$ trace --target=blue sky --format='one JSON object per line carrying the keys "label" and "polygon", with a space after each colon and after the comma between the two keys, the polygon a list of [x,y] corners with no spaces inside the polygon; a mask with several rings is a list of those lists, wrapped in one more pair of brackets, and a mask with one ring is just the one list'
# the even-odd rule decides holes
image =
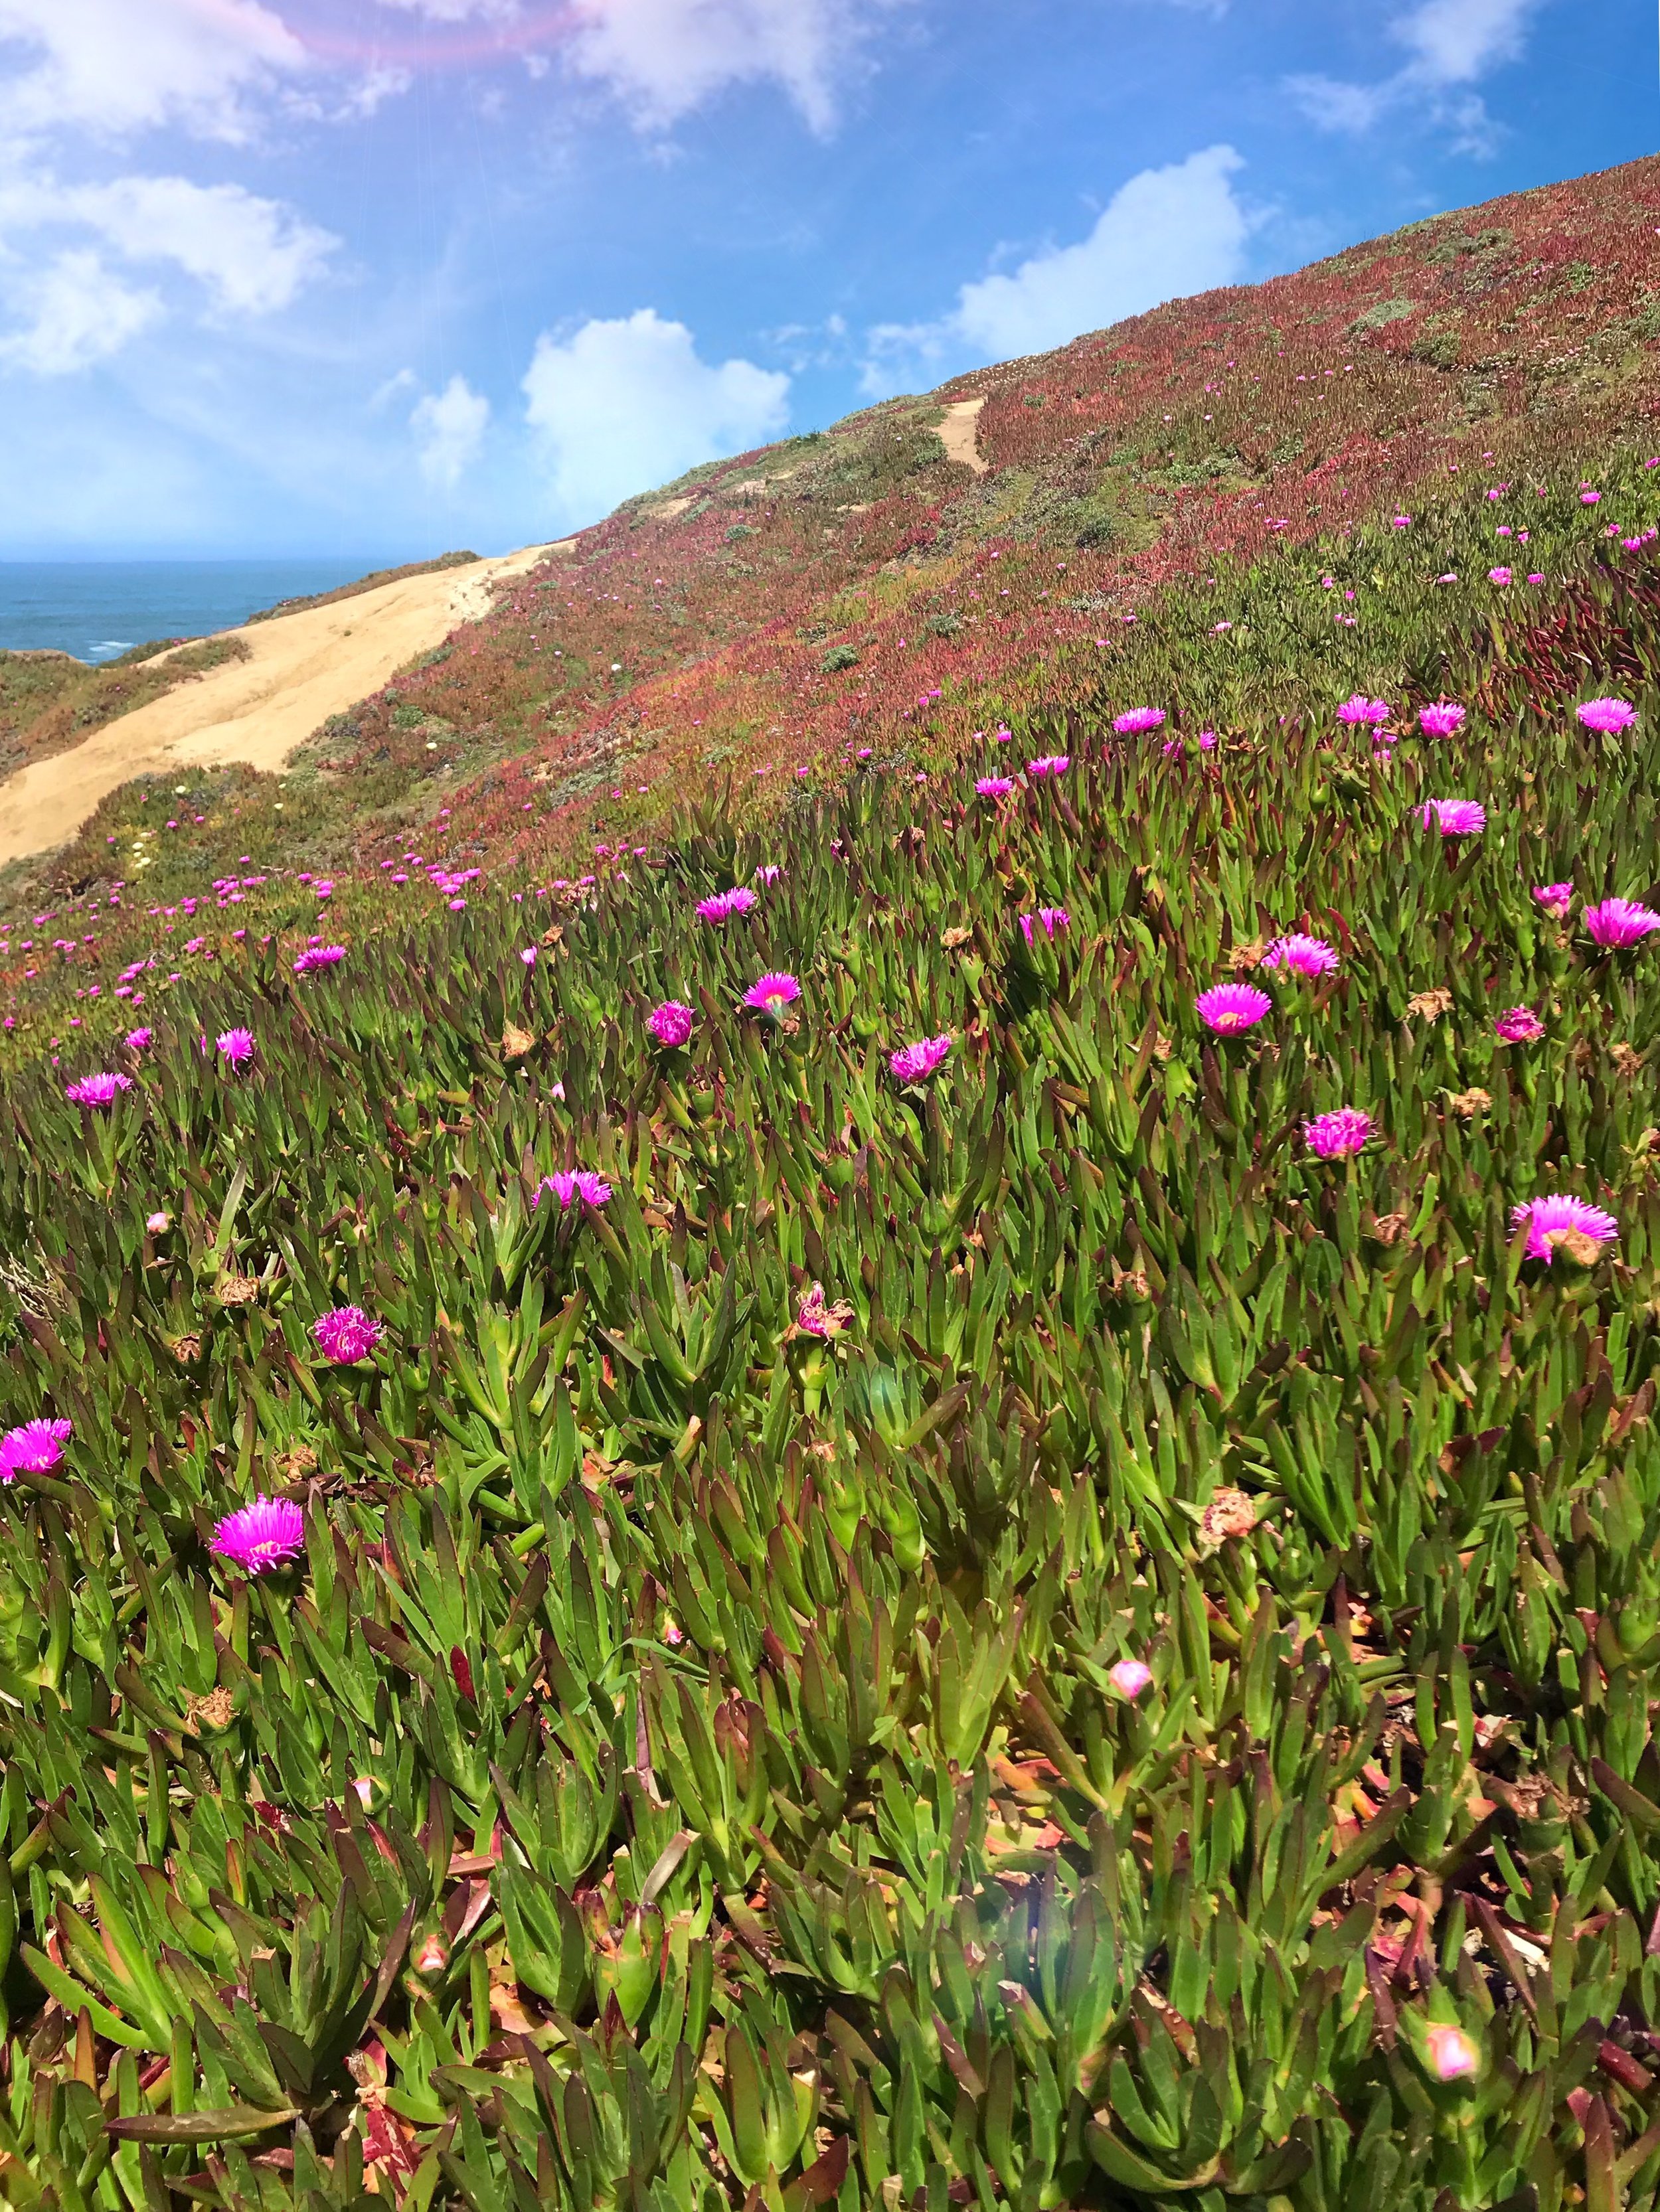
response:
{"label": "blue sky", "polygon": [[974,363],[1042,349],[1176,294],[1274,273],[1426,214],[1615,163],[1655,149],[1656,24],[1646,0],[0,0],[0,556],[292,553],[410,557],[465,543],[487,552],[556,537],[695,462],[836,419],[873,396],[928,386]]}

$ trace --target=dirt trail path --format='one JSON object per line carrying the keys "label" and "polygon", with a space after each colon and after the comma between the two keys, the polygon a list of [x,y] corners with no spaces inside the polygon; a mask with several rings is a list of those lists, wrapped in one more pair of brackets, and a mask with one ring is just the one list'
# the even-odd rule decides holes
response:
{"label": "dirt trail path", "polygon": [[945,417],[938,431],[948,459],[969,466],[977,475],[985,475],[989,468],[977,448],[976,421],[986,400],[983,395],[978,398],[952,404],[944,410]]}
{"label": "dirt trail path", "polygon": [[441,643],[458,624],[488,614],[494,585],[517,577],[558,548],[543,545],[471,566],[399,580],[329,605],[258,623],[231,633],[247,642],[251,658],[217,668],[99,729],[76,748],[31,764],[0,784],[0,864],[49,850],[69,841],[108,793],[140,775],[241,762],[273,772],[328,719],[374,692],[404,663]]}

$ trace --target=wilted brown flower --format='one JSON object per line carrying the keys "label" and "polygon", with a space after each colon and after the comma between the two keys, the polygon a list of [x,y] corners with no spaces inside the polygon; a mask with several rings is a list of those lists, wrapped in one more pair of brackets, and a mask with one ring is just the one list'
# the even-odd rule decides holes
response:
{"label": "wilted brown flower", "polygon": [[234,1706],[232,1691],[222,1686],[204,1696],[186,1696],[186,1717],[192,1724],[198,1729],[203,1725],[216,1729],[226,1728],[234,1717]]}
{"label": "wilted brown flower", "polygon": [[1427,1019],[1435,1019],[1451,1011],[1454,1002],[1450,990],[1444,987],[1438,987],[1415,994],[1408,1001],[1407,1014]]}
{"label": "wilted brown flower", "polygon": [[536,1042],[534,1033],[524,1030],[508,1022],[504,1027],[502,1047],[504,1057],[510,1060],[524,1056],[532,1048]]}
{"label": "wilted brown flower", "polygon": [[1374,1218],[1370,1232],[1377,1242],[1389,1248],[1398,1242],[1408,1225],[1408,1217],[1404,1212],[1396,1211]]}
{"label": "wilted brown flower", "polygon": [[1249,942],[1235,945],[1228,954],[1227,963],[1231,973],[1236,975],[1254,970],[1261,964],[1267,949],[1264,939],[1259,937]]}
{"label": "wilted brown flower", "polygon": [[1256,1526],[1257,1517],[1255,1501],[1250,1495],[1235,1487],[1219,1487],[1203,1510],[1199,1524],[1199,1538],[1202,1548],[1215,1550],[1229,1539],[1246,1535]]}
{"label": "wilted brown flower", "polygon": [[1449,1095],[1448,1103],[1450,1110],[1467,1119],[1471,1118],[1490,1108],[1493,1103],[1491,1094],[1481,1087],[1474,1087],[1468,1091]]}
{"label": "wilted brown flower", "polygon": [[940,940],[942,948],[947,951],[954,951],[970,940],[972,935],[972,930],[960,926],[955,926],[944,930]]}
{"label": "wilted brown flower", "polygon": [[222,1306],[235,1307],[251,1304],[258,1297],[261,1287],[258,1278],[228,1271],[220,1277],[216,1286],[216,1296]]}
{"label": "wilted brown flower", "polygon": [[1641,1056],[1629,1042],[1621,1041],[1614,1043],[1610,1049],[1610,1058],[1617,1072],[1622,1076],[1633,1077],[1640,1071],[1643,1063]]}

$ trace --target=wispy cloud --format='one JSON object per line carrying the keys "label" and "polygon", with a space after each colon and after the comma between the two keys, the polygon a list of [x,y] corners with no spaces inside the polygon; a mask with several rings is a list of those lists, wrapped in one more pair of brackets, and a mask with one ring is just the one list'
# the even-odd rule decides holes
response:
{"label": "wispy cloud", "polygon": [[1292,76],[1285,86],[1305,116],[1321,130],[1362,137],[1392,113],[1416,109],[1448,131],[1450,149],[1480,155],[1493,151],[1499,134],[1475,85],[1493,70],[1521,58],[1530,23],[1545,0],[1422,0],[1422,3],[1392,20],[1389,33],[1409,56],[1400,70],[1372,83],[1358,83],[1316,73]]}

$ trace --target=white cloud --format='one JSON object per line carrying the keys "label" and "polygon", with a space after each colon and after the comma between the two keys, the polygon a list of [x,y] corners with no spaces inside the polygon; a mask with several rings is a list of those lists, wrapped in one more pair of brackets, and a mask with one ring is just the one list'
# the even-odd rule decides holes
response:
{"label": "white cloud", "polygon": [[574,0],[568,61],[580,74],[606,84],[629,105],[644,125],[659,127],[672,122],[730,85],[771,80],[783,87],[815,131],[826,131],[835,120],[836,91],[857,62],[880,8],[896,0]]}
{"label": "white cloud", "polygon": [[0,119],[12,134],[43,133],[80,125],[114,135],[176,123],[198,134],[233,141],[246,139],[253,129],[246,96],[305,66],[306,50],[277,13],[252,0],[0,0],[0,49],[21,45],[26,64],[0,86]]}
{"label": "white cloud", "polygon": [[653,487],[707,459],[743,450],[778,435],[787,424],[789,377],[737,358],[714,367],[699,359],[692,333],[685,325],[642,308],[626,319],[589,321],[562,343],[544,333],[524,380],[528,420],[542,441],[550,464],[555,493],[564,512],[587,520],[601,515],[623,498]]}
{"label": "white cloud", "polygon": [[1105,326],[1171,298],[1238,281],[1250,222],[1231,184],[1243,161],[1232,148],[1218,144],[1163,168],[1143,171],[1125,182],[1104,210],[1088,239],[1031,256],[1011,274],[995,273],[961,287],[957,308],[937,322],[879,326],[870,333],[862,385],[872,396],[883,396],[952,362],[1001,359],[1052,349],[1087,331]]}
{"label": "white cloud", "polygon": [[441,394],[424,396],[413,410],[410,420],[421,472],[426,482],[437,488],[453,491],[480,453],[491,413],[489,399],[472,391],[464,376],[456,373]]}
{"label": "white cloud", "polygon": [[21,331],[0,335],[0,358],[43,378],[72,374],[113,355],[162,313],[162,302],[154,292],[136,292],[107,270],[94,250],[81,248],[63,252],[49,267],[18,288],[31,319]]}
{"label": "white cloud", "polygon": [[[182,178],[133,176],[94,186],[28,188],[38,206],[37,222],[73,222],[95,230],[111,247],[131,262],[169,261],[208,288],[220,309],[236,313],[266,314],[288,306],[305,283],[319,274],[338,240],[279,205],[234,185],[200,185]],[[0,191],[0,223],[4,223],[11,196]]]}
{"label": "white cloud", "polygon": [[1327,131],[1363,136],[1392,111],[1418,106],[1450,131],[1451,150],[1482,155],[1492,151],[1498,136],[1479,95],[1468,88],[1493,69],[1521,58],[1529,23],[1544,0],[1420,0],[1420,3],[1390,21],[1389,34],[1411,57],[1398,72],[1372,85],[1356,84],[1316,74],[1291,76],[1285,87],[1309,119]]}

